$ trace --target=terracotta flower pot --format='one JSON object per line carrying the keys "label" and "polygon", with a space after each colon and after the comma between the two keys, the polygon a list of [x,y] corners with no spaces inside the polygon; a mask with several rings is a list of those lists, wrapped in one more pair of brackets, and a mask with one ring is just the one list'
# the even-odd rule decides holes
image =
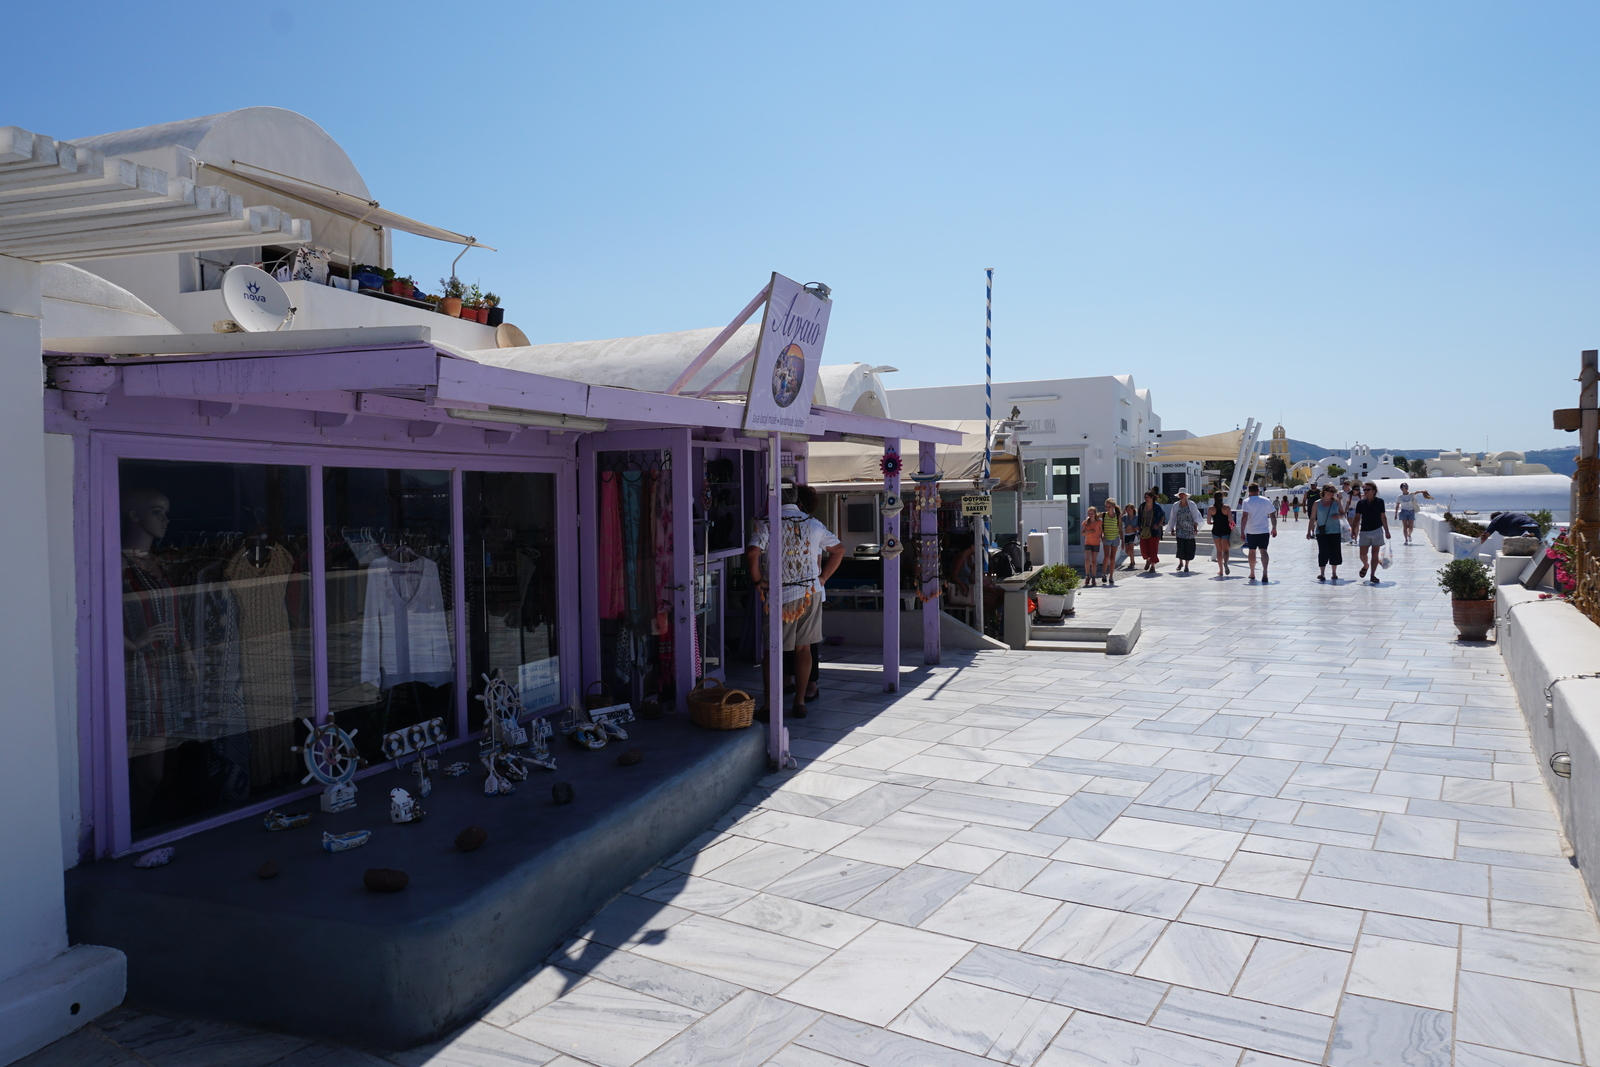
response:
{"label": "terracotta flower pot", "polygon": [[386,285],[387,291],[392,295],[410,297],[412,287],[410,283],[397,280],[391,280]]}
{"label": "terracotta flower pot", "polygon": [[485,320],[484,310],[481,308],[463,308],[463,318],[470,318],[473,322],[483,323]]}
{"label": "terracotta flower pot", "polygon": [[1466,600],[1452,599],[1452,617],[1461,640],[1481,641],[1486,639],[1488,631],[1495,625],[1494,600]]}
{"label": "terracotta flower pot", "polygon": [[442,297],[438,306],[441,313],[451,317],[461,317],[463,309],[461,299],[457,297]]}

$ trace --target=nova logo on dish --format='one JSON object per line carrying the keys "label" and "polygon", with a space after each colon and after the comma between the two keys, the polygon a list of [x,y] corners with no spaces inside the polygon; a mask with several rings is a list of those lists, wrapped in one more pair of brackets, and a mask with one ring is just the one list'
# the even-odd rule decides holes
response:
{"label": "nova logo on dish", "polygon": [[258,283],[252,281],[248,283],[244,294],[246,298],[259,303],[266,303],[267,299],[260,295],[260,287]]}

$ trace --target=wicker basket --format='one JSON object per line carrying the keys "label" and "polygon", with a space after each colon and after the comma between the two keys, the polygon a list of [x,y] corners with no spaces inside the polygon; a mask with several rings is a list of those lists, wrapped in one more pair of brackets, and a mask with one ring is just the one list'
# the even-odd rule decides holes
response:
{"label": "wicker basket", "polygon": [[598,680],[590,683],[586,689],[583,699],[584,709],[590,710],[612,706],[617,703],[613,698],[609,687],[603,682]]}
{"label": "wicker basket", "polygon": [[721,730],[744,729],[752,724],[755,705],[755,699],[741,690],[727,689],[716,679],[702,679],[687,696],[691,722],[704,728]]}

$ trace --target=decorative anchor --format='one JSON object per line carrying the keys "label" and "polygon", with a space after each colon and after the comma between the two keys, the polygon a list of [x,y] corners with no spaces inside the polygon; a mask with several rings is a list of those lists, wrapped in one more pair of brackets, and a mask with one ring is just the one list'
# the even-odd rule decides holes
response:
{"label": "decorative anchor", "polygon": [[554,771],[557,767],[549,752],[548,739],[554,734],[550,722],[538,717],[524,726],[519,720],[525,708],[516,689],[503,679],[497,670],[495,678],[483,675],[486,690],[475,698],[485,705],[486,715],[483,740],[480,746],[480,759],[488,773],[484,789],[486,796],[505,795],[514,791],[514,782],[524,781],[528,776],[528,764]]}
{"label": "decorative anchor", "polygon": [[353,738],[358,731],[346,732],[334,723],[317,726],[308,719],[302,719],[308,730],[306,744],[292,747],[291,751],[301,754],[309,772],[300,784],[308,784],[315,779],[324,785],[320,810],[329,813],[343,811],[356,807],[355,796],[357,789],[353,782],[356,772],[364,762],[357,753]]}

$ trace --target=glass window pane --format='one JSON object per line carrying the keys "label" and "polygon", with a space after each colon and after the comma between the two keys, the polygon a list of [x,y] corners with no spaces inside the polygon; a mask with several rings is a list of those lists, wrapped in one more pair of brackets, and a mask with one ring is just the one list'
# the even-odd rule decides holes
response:
{"label": "glass window pane", "polygon": [[[555,475],[546,473],[466,472],[463,476],[467,627],[470,652],[470,694],[483,692],[483,675],[498,676],[517,687],[526,710],[535,711],[563,702],[558,641],[559,573],[556,543]],[[475,730],[481,725],[481,703],[469,702],[469,722]]]}
{"label": "glass window pane", "polygon": [[307,471],[304,467],[124,459],[119,463],[122,616],[130,820],[136,837],[216,814],[298,785],[299,763],[291,748],[303,732],[297,721],[314,713],[310,629]]}
{"label": "glass window pane", "polygon": [[1046,473],[1047,463],[1042,460],[1029,460],[1024,463],[1024,476],[1026,484],[1023,496],[1023,500],[1045,500],[1050,488],[1046,480]]}
{"label": "glass window pane", "polygon": [[360,730],[354,739],[361,755],[373,763],[382,762],[381,744],[384,733],[440,716],[448,734],[455,734],[455,677],[450,472],[438,470],[329,467],[324,472],[329,713],[345,731]]}

